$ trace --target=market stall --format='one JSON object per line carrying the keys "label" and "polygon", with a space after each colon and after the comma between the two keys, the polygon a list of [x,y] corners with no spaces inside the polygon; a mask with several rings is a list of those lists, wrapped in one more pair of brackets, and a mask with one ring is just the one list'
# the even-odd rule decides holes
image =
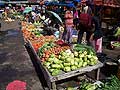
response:
{"label": "market stall", "polygon": [[[49,17],[49,18],[43,15],[43,18],[39,13],[38,15],[40,18],[36,20],[32,23],[29,21],[27,22],[22,20],[21,22],[22,28],[23,37],[25,42],[25,46],[29,54],[36,71],[39,77],[41,77],[43,81],[42,83],[45,81],[47,83],[48,89],[53,90],[59,90],[58,87],[58,82],[62,82],[61,81],[65,83],[67,79],[69,79],[85,75],[89,73],[95,72],[94,75],[90,74],[90,76],[92,76],[96,79],[91,79],[91,81],[89,82],[82,82],[81,79],[76,83],[80,83],[79,86],[78,86],[71,90],[105,90],[103,89],[112,90],[114,89],[112,88],[117,88],[113,90],[119,90],[120,89],[119,84],[120,86],[120,82],[117,77],[113,76],[112,77],[108,83],[102,83],[102,79],[100,82],[99,80],[101,74],[100,74],[103,68],[105,68],[104,71],[110,75],[112,71],[110,70],[112,70],[118,72],[118,77],[119,75],[119,70],[117,71],[118,67],[118,60],[113,60],[112,62],[111,58],[104,56],[106,55],[101,56],[103,53],[96,54],[95,50],[90,46],[88,46],[84,44],[69,44],[60,39],[59,38],[60,33],[55,34],[56,31],[58,31],[58,28],[53,27],[56,20],[60,23],[58,24],[63,24],[62,20],[57,13],[55,13],[51,11],[47,11],[45,12]],[[110,64],[108,63],[112,64],[111,63],[116,66],[116,69],[111,69],[111,67],[108,71],[105,67],[105,64]],[[119,41],[115,41],[110,44],[114,47],[120,47],[120,45]],[[116,31],[115,35],[119,40],[120,32],[120,28],[118,27]],[[49,21],[53,15],[54,19],[52,24],[50,26]],[[68,87],[66,87],[62,90],[70,90],[72,89]],[[86,78],[85,76],[84,81],[88,80],[89,81],[87,77]],[[32,11],[31,7],[29,12],[29,9],[27,13]],[[12,21],[8,23],[13,24],[13,21]],[[7,36],[14,34],[15,33],[11,33]],[[114,54],[113,53],[112,51],[109,55],[110,55]],[[108,78],[103,79],[108,81]],[[8,28],[12,28],[14,26],[12,26]],[[43,88],[45,88],[46,89],[47,88],[43,86]],[[7,20],[7,24],[9,20]],[[24,16],[23,19],[25,18]]]}
{"label": "market stall", "polygon": [[[100,68],[104,65],[98,59],[93,49],[89,46],[84,45],[80,45],[76,44],[77,45],[72,45],[72,46],[68,44],[61,40],[57,40],[54,35],[49,36],[45,35],[45,36],[41,34],[40,33],[39,31],[35,31],[35,27],[33,31],[30,30],[30,27],[28,31],[27,27],[25,31],[25,28],[23,31],[24,38],[25,38],[27,43],[26,46],[27,47],[28,47],[31,53],[36,57],[35,59],[41,69],[43,74],[44,74],[45,79],[50,90],[51,89],[56,90],[56,82],[67,79],[72,77],[77,76],[84,73],[90,72],[94,70],[97,70],[96,80],[100,79],[99,78]],[[31,29],[33,29],[32,27]]]}

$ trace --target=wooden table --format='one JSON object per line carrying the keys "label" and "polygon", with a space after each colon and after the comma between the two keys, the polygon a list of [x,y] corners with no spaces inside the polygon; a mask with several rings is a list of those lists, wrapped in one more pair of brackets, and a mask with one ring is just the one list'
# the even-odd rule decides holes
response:
{"label": "wooden table", "polygon": [[99,78],[100,68],[103,67],[103,62],[102,64],[99,60],[98,63],[96,65],[92,66],[88,66],[80,68],[76,70],[65,73],[65,72],[61,74],[56,76],[52,76],[49,72],[46,67],[43,66],[38,55],[36,53],[33,47],[32,46],[32,45],[29,41],[27,44],[27,47],[29,47],[31,51],[31,53],[37,58],[33,59],[36,60],[39,65],[41,69],[43,74],[44,74],[45,79],[50,90],[56,90],[56,82],[62,80],[76,76],[77,76],[84,73],[90,72],[94,70],[97,70],[97,75],[96,79],[99,80]]}

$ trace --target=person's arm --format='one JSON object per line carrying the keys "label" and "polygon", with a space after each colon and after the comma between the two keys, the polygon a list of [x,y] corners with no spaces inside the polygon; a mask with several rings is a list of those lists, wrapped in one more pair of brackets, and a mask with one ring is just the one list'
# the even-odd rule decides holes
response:
{"label": "person's arm", "polygon": [[91,35],[89,40],[92,41],[93,41],[94,33]]}

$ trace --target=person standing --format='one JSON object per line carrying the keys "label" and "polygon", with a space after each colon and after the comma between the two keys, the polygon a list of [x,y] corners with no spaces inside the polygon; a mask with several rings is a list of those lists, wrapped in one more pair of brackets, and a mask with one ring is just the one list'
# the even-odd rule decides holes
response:
{"label": "person standing", "polygon": [[87,0],[86,5],[83,9],[79,17],[79,22],[80,20],[79,26],[78,37],[77,42],[79,45],[82,41],[83,33],[86,32],[86,37],[87,45],[91,45],[90,41],[89,40],[92,33],[91,27],[92,27],[91,23],[92,21],[91,17],[92,13],[92,8],[91,10],[90,5],[88,1]]}
{"label": "person standing", "polygon": [[90,38],[90,42],[92,42],[92,45],[97,53],[102,53],[102,38],[103,34],[101,28],[100,22],[98,18],[99,17],[93,16],[92,19],[93,25],[95,29]]}
{"label": "person standing", "polygon": [[91,45],[90,44],[89,40],[92,33],[91,30],[92,32],[91,28],[92,24],[91,26],[91,16],[89,14],[85,13],[81,13],[80,15],[80,19],[79,17],[80,21],[79,25],[78,38],[77,42],[79,45],[82,41],[83,33],[86,32],[86,37],[87,45]]}
{"label": "person standing", "polygon": [[75,9],[74,13],[74,17],[73,21],[75,28],[76,30],[79,23],[79,18],[77,9]]}
{"label": "person standing", "polygon": [[65,36],[65,40],[67,43],[71,43],[72,42],[72,38],[73,28],[74,24],[73,23],[73,12],[72,12],[70,7],[67,7],[67,11],[66,11],[64,16],[65,20],[65,33],[66,31]]}
{"label": "person standing", "polygon": [[85,13],[86,13],[90,15],[92,15],[92,12],[91,5],[90,1],[86,1],[85,7],[83,8],[84,12]]}

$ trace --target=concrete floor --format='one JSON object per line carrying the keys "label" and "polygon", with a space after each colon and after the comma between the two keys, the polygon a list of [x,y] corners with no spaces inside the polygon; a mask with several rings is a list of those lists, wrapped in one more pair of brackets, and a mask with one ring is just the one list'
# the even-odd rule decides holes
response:
{"label": "concrete floor", "polygon": [[0,90],[5,90],[6,86],[11,82],[15,80],[19,80],[23,81],[27,83],[27,90],[43,90],[42,86],[41,85],[40,81],[38,77],[34,67],[33,66],[32,62],[25,47],[24,48],[24,43],[21,31],[19,30],[7,30],[9,31],[0,32]]}

